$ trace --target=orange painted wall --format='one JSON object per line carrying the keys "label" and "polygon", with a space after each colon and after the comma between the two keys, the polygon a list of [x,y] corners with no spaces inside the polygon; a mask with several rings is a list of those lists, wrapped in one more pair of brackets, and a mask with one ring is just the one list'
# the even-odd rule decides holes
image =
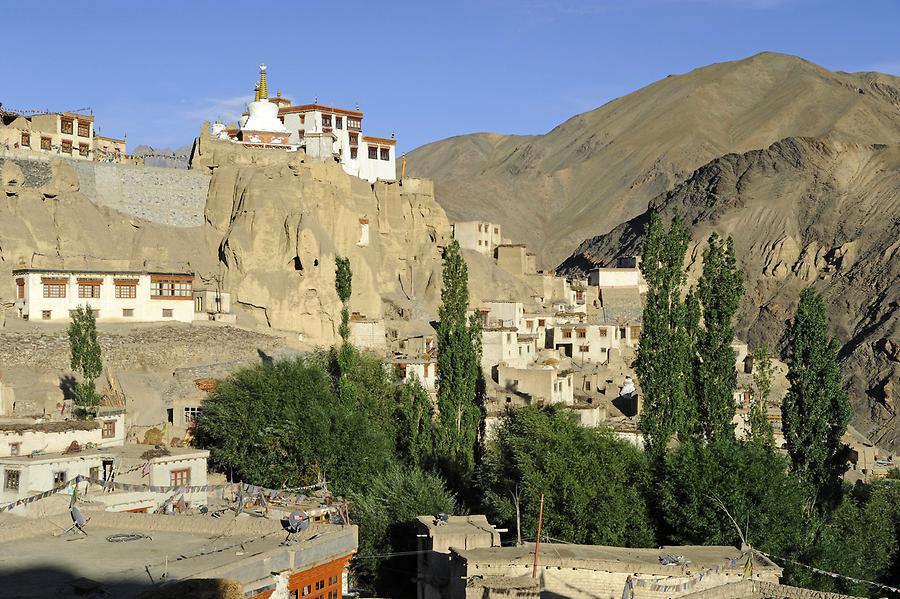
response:
{"label": "orange painted wall", "polygon": [[[296,597],[311,599],[329,599],[329,593],[333,592],[332,599],[342,599],[342,574],[351,557],[347,555],[304,571],[293,574],[289,579],[289,592],[296,591]],[[268,599],[272,594],[273,590],[268,590],[252,597],[255,599]],[[316,582],[323,582],[323,588],[316,589]],[[307,595],[303,594],[304,587],[310,587]],[[329,579],[336,580],[333,584],[329,584]]]}

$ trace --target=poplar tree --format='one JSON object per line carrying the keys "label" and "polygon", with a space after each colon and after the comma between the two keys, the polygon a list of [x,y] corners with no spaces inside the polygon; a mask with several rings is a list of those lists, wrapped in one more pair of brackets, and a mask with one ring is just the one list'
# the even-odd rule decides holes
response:
{"label": "poplar tree", "polygon": [[696,382],[695,395],[701,432],[707,440],[718,438],[733,438],[735,408],[734,393],[737,382],[734,353],[731,345],[734,339],[733,321],[743,292],[743,276],[736,262],[733,241],[730,237],[724,241],[714,232],[709,238],[707,247],[703,254],[704,260],[702,274],[699,280],[697,294],[701,309],[703,324],[696,335]]}
{"label": "poplar tree", "polygon": [[821,295],[811,288],[805,288],[801,294],[795,317],[789,327],[787,349],[789,390],[782,404],[782,423],[784,436],[794,472],[811,487],[813,502],[839,495],[842,474],[846,471],[846,449],[841,442],[850,417],[849,397],[843,388],[837,360],[839,347],[837,341],[828,335],[825,306]]}
{"label": "poplar tree", "polygon": [[443,251],[443,282],[437,331],[438,355],[438,387],[437,398],[438,416],[434,438],[434,453],[439,465],[454,483],[471,478],[475,463],[475,453],[483,417],[479,394],[481,347],[481,326],[475,314],[467,318],[468,296],[468,277],[467,266],[461,255],[458,242],[454,239]]}
{"label": "poplar tree", "polygon": [[349,341],[350,332],[349,319],[349,302],[352,291],[352,272],[349,257],[336,256],[335,286],[338,296],[342,303],[341,320],[338,331],[342,341],[337,353],[337,360],[340,372],[339,379],[339,397],[343,400],[347,400],[355,396],[353,385],[348,376],[349,371],[352,367],[354,350]]}
{"label": "poplar tree", "polygon": [[71,356],[70,367],[81,375],[81,381],[76,384],[75,392],[76,416],[83,419],[95,417],[100,401],[99,396],[96,391],[95,380],[102,372],[101,350],[97,336],[96,323],[93,313],[89,306],[78,306],[73,315],[68,330],[68,336]]}
{"label": "poplar tree", "polygon": [[772,364],[772,357],[767,346],[763,345],[754,350],[752,354],[753,364],[753,391],[747,417],[747,423],[750,440],[770,448],[774,448],[774,438],[772,428],[768,421],[767,414],[768,401],[771,391],[773,371]]}
{"label": "poplar tree", "polygon": [[637,353],[636,370],[644,397],[644,407],[640,419],[646,450],[655,463],[661,463],[668,442],[676,432],[687,435],[692,422],[692,358],[694,353],[688,309],[681,297],[685,279],[684,259],[690,238],[687,228],[678,218],[674,219],[668,230],[664,228],[659,215],[653,212],[645,233],[641,270],[648,287],[643,315],[641,340]]}

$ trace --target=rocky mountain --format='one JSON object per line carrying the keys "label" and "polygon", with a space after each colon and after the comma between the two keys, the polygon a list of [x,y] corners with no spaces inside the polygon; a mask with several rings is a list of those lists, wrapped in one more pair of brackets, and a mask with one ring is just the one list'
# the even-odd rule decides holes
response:
{"label": "rocky mountain", "polygon": [[900,449],[900,421],[896,418],[900,403],[900,144],[859,144],[830,136],[822,138],[786,138],[763,149],[724,155],[697,169],[683,182],[653,199],[648,210],[605,233],[583,242],[559,270],[578,273],[594,266],[609,264],[616,256],[639,254],[644,227],[652,210],[686,219],[694,234],[689,259],[691,278],[698,276],[704,242],[712,231],[732,236],[747,282],[737,334],[754,344],[764,341],[778,348],[788,319],[792,316],[801,288],[812,284],[825,295],[832,329],[842,343],[841,360],[854,405],[853,425],[887,450]]}
{"label": "rocky mountain", "polygon": [[644,211],[650,200],[688,178],[695,169],[724,154],[760,149],[786,137],[820,137],[826,135],[836,141],[866,144],[900,142],[900,78],[874,73],[835,73],[797,57],[765,52],[743,60],[716,64],[668,77],[592,111],[574,117],[544,135],[515,136],[486,133],[458,136],[424,146],[408,154],[407,174],[435,179],[436,197],[452,220],[486,219],[502,224],[505,236],[527,244],[551,267],[568,255],[581,240],[606,231]]}

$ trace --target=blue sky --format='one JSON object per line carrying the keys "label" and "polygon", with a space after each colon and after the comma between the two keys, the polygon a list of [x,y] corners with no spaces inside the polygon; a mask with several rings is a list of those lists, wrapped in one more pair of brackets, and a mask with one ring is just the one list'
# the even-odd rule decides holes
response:
{"label": "blue sky", "polygon": [[0,101],[9,109],[69,110],[91,106],[102,134],[118,137],[127,132],[130,149],[139,144],[173,147],[191,143],[204,119],[236,119],[253,90],[260,62],[268,63],[270,92],[278,88],[296,103],[318,102],[352,108],[358,103],[365,112],[364,130],[373,135],[397,134],[400,152],[440,139],[469,132],[544,133],[566,119],[671,74],[768,50],[798,55],[836,71],[880,70],[900,76],[900,3],[896,0],[450,0],[314,2],[310,0],[276,2],[183,0],[60,2],[44,0],[4,1],[4,21],[23,25],[5,28],[0,61]]}

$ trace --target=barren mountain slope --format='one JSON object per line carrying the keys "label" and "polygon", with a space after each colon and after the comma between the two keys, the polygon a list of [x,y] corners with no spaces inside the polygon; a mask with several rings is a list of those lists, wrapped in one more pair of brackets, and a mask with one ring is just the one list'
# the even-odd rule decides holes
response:
{"label": "barren mountain slope", "polygon": [[[712,230],[734,237],[737,255],[746,275],[746,287],[737,334],[754,344],[763,340],[777,347],[803,286],[813,285],[825,294],[832,330],[843,344],[841,357],[854,404],[854,425],[888,450],[900,448],[900,421],[895,417],[900,406],[900,145],[865,145],[832,140],[788,138],[762,150],[723,156],[696,170],[688,180],[654,199],[650,206],[670,216],[676,211],[691,224],[694,242],[690,252],[692,279],[701,267],[702,244]],[[565,272],[582,271],[594,265],[606,265],[618,255],[639,254],[642,233],[650,212],[645,212],[605,234],[584,242],[559,269]]]}
{"label": "barren mountain slope", "polygon": [[834,73],[800,58],[767,52],[743,60],[712,65],[681,75],[671,76],[585,114],[574,117],[543,136],[508,136],[484,133],[455,137],[424,146],[408,154],[407,174],[435,179],[436,196],[451,220],[484,219],[501,223],[508,238],[528,243],[549,266],[558,263],[584,238],[601,233],[642,212],[650,199],[671,188],[698,167],[723,154],[763,148],[784,137],[832,135],[833,139],[863,143],[891,143],[900,141],[900,78],[874,73]]}

